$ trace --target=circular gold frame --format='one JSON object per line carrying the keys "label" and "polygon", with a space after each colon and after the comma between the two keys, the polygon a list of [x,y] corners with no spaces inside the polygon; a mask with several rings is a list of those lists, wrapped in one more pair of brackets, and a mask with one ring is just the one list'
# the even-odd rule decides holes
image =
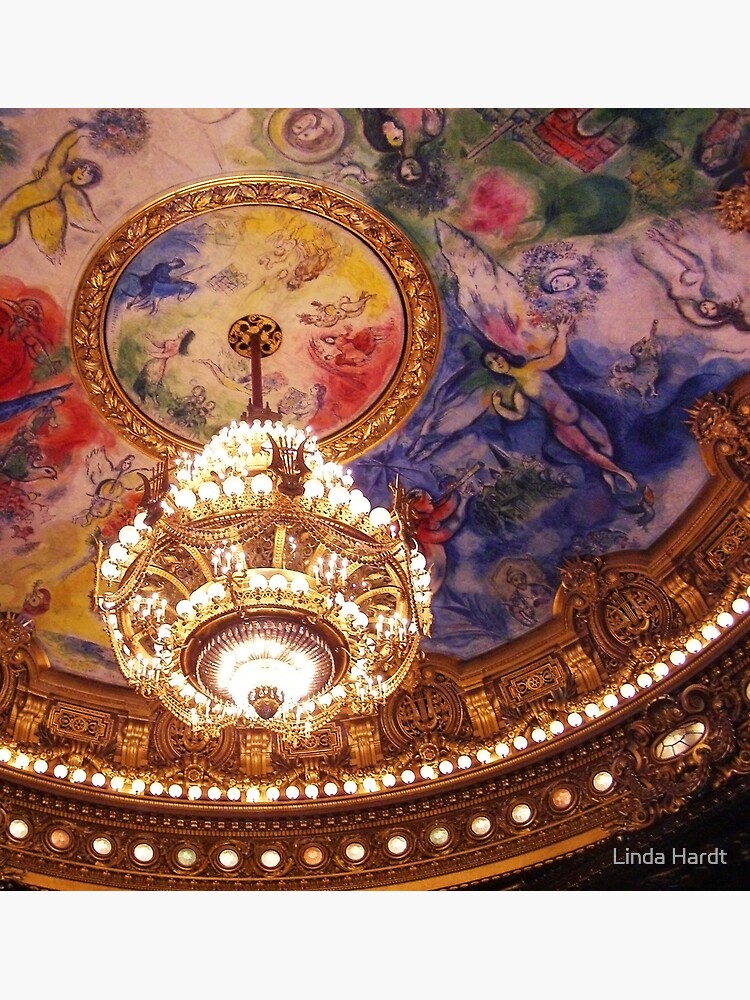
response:
{"label": "circular gold frame", "polygon": [[339,191],[311,182],[277,176],[236,176],[199,182],[166,194],[128,218],[95,251],[78,286],[72,310],[72,347],[78,373],[96,408],[117,431],[140,448],[158,455],[197,450],[195,443],[172,434],[140,412],[122,390],[114,374],[105,348],[105,321],[109,299],[122,271],[146,245],[176,225],[218,209],[248,205],[278,206],[314,214],[346,228],[374,252],[390,272],[401,297],[405,319],[405,343],[399,365],[388,387],[362,415],[340,431],[320,440],[330,455],[341,462],[367,451],[402,423],[422,398],[439,356],[441,338],[439,302],[433,282],[414,246],[395,225],[371,207]]}

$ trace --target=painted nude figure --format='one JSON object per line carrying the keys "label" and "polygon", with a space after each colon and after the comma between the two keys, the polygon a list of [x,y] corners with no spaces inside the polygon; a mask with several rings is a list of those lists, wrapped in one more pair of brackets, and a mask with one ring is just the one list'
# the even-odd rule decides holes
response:
{"label": "painted nude figure", "polygon": [[742,332],[750,332],[750,325],[741,307],[741,297],[737,296],[729,301],[719,301],[711,290],[703,258],[657,227],[650,227],[646,233],[649,243],[634,250],[635,259],[652,273],[666,289],[668,296],[679,313],[693,325],[706,328],[723,326],[729,324]]}
{"label": "painted nude figure", "polygon": [[491,396],[492,407],[499,416],[514,421],[522,420],[529,411],[530,400],[537,402],[547,414],[552,432],[559,442],[567,449],[598,468],[610,489],[615,490],[615,477],[620,477],[633,490],[637,489],[638,483],[632,474],[620,468],[613,460],[613,447],[607,430],[595,416],[578,405],[548,372],[564,359],[567,348],[567,337],[573,325],[573,320],[559,326],[549,354],[513,366],[499,350],[485,353],[484,364],[489,370],[499,375],[510,376],[513,380],[509,388],[495,390]]}

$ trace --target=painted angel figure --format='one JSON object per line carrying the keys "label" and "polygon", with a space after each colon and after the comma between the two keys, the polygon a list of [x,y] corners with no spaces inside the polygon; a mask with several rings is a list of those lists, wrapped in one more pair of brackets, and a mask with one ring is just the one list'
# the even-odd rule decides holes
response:
{"label": "painted angel figure", "polygon": [[93,161],[73,156],[73,148],[83,135],[81,129],[77,128],[64,134],[49,154],[41,167],[34,172],[34,179],[16,188],[0,202],[0,249],[15,241],[22,218],[27,218],[31,235],[38,248],[54,263],[59,263],[65,251],[67,225],[88,231],[95,231],[99,222],[84,189],[95,185],[101,178],[101,169]]}
{"label": "painted angel figure", "polygon": [[530,401],[535,401],[544,411],[553,435],[566,449],[598,468],[610,489],[616,491],[615,477],[621,478],[630,490],[637,490],[638,483],[632,474],[618,466],[613,459],[613,446],[607,430],[601,421],[574,400],[549,374],[549,370],[562,361],[566,348],[566,337],[571,327],[560,324],[551,352],[544,358],[534,358],[520,365],[512,365],[500,351],[485,354],[484,363],[490,370],[502,376],[508,376],[513,380],[509,389],[495,391],[491,398],[493,410],[501,417],[514,421],[523,419],[529,411]]}
{"label": "painted angel figure", "polygon": [[457,283],[458,305],[476,331],[476,343],[467,347],[468,361],[442,384],[438,391],[431,413],[424,422],[418,439],[408,452],[417,462],[428,458],[445,442],[466,429],[493,406],[493,395],[504,387],[512,392],[517,383],[511,376],[503,376],[484,363],[486,353],[500,349],[510,362],[521,365],[531,357],[548,357],[558,330],[533,326],[528,316],[526,300],[517,277],[495,262],[477,246],[473,239],[446,222],[437,220],[436,231],[441,251]]}
{"label": "painted angel figure", "polygon": [[471,344],[471,357],[438,388],[431,411],[424,421],[416,440],[407,451],[408,457],[418,462],[428,459],[444,445],[465,431],[492,407],[493,394],[498,391],[498,379],[483,365],[481,350]]}
{"label": "painted angel figure", "polygon": [[174,356],[187,354],[188,348],[195,336],[194,330],[184,329],[178,336],[159,342],[149,336],[145,338],[151,345],[146,349],[150,359],[144,365],[137,376],[133,384],[133,390],[141,401],[145,403],[147,399],[160,406],[159,393],[162,387],[169,362]]}
{"label": "painted angel figure", "polygon": [[480,251],[471,239],[445,223],[438,222],[438,236],[442,251],[458,281],[458,304],[481,336],[481,367],[471,362],[461,368],[439,389],[432,412],[423,425],[420,437],[410,452],[410,457],[422,461],[438,449],[447,438],[454,437],[490,409],[503,419],[514,422],[522,420],[528,414],[532,400],[543,410],[554,437],[569,451],[597,468],[611,490],[616,491],[616,478],[621,479],[629,490],[635,490],[638,484],[634,476],[616,464],[613,458],[614,449],[606,427],[592,414],[570,396],[550,372],[565,359],[568,337],[575,325],[572,316],[543,331],[533,327],[528,318],[523,297],[513,276]]}

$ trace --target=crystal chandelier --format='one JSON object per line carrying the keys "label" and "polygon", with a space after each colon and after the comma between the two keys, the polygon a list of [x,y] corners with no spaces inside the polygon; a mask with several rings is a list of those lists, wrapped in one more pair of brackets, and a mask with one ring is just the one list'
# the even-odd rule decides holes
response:
{"label": "crystal chandelier", "polygon": [[200,454],[178,456],[171,471],[164,460],[150,480],[133,522],[120,529],[119,540],[97,559],[96,601],[121,671],[130,684],[145,696],[154,697],[197,732],[212,736],[228,725],[275,730],[292,744],[337,716],[369,714],[402,683],[430,626],[430,577],[424,556],[410,537],[400,489],[394,488],[394,508],[372,507],[348,473],[325,457],[310,433],[285,424],[262,401],[261,359],[278,349],[282,332],[271,318],[255,315],[234,322],[227,339],[234,350],[251,361],[251,397],[242,419],[213,435]]}

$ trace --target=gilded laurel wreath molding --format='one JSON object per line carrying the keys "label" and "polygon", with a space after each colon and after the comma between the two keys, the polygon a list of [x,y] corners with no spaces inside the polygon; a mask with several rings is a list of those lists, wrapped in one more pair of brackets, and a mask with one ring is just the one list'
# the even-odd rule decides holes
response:
{"label": "gilded laurel wreath molding", "polygon": [[140,448],[155,454],[173,453],[196,446],[175,437],[143,415],[123,393],[114,376],[104,345],[104,326],[109,298],[125,266],[152,240],[181,223],[222,208],[253,205],[282,207],[311,213],[344,227],[365,243],[384,263],[399,288],[406,320],[406,346],[400,365],[386,393],[362,417],[339,433],[320,440],[334,459],[343,461],[363,452],[400,425],[424,395],[439,354],[441,337],[438,298],[428,271],[411,242],[381,213],[343,193],[315,183],[288,178],[243,176],[213,179],[171,192],[140,210],[114,231],[94,254],[79,285],[73,308],[73,353],[78,372],[97,409],[116,430]]}

